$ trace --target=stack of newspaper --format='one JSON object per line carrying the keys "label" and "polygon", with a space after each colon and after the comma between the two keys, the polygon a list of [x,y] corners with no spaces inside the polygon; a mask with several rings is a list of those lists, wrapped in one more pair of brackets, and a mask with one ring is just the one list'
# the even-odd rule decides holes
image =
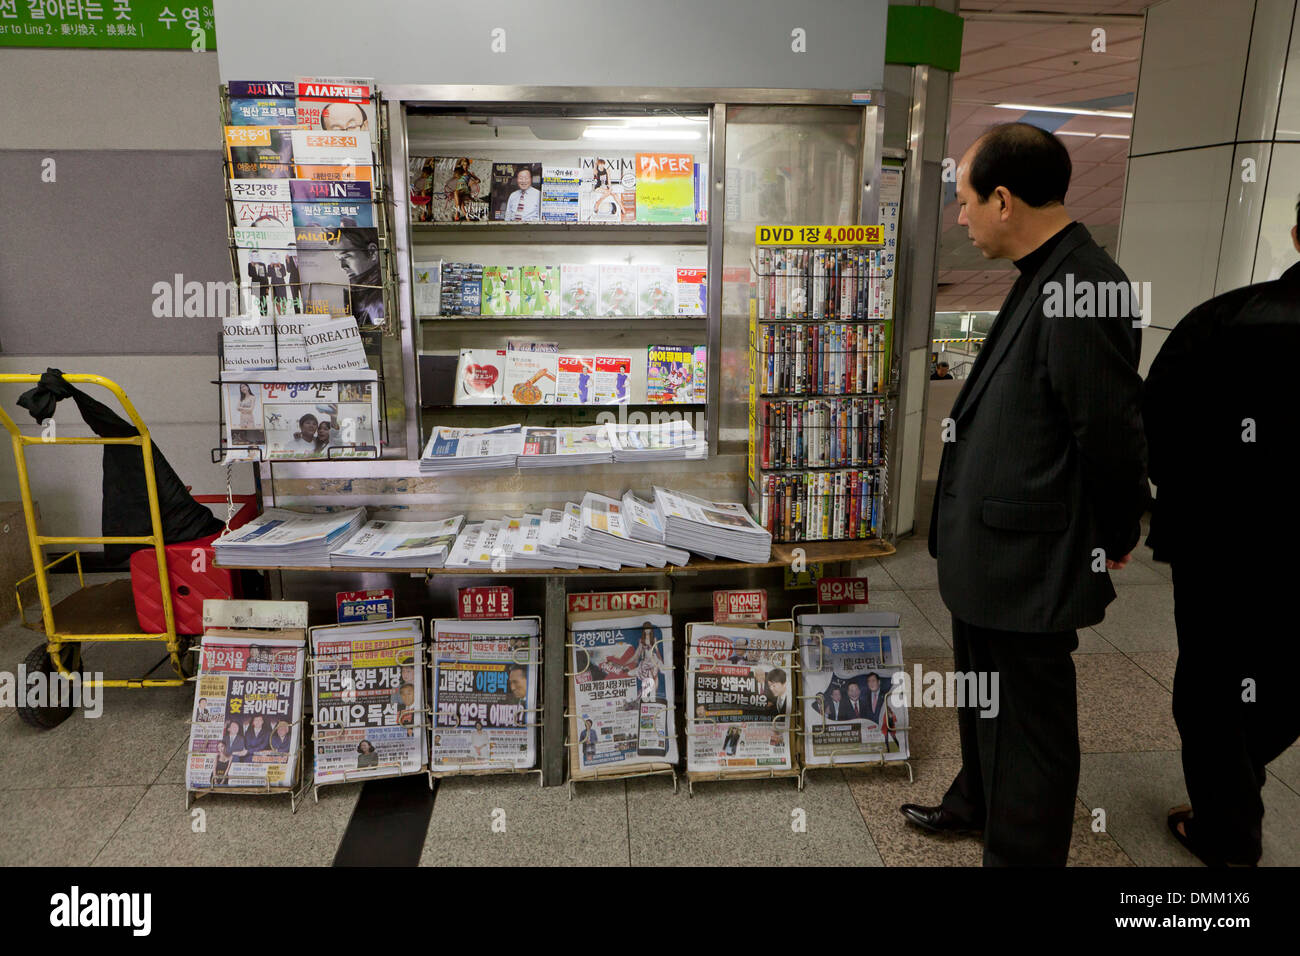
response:
{"label": "stack of newspaper", "polygon": [[703,458],[707,453],[707,442],[704,436],[685,420],[671,420],[666,422],[651,424],[635,424],[607,423],[606,427],[615,462],[635,462]]}
{"label": "stack of newspaper", "polygon": [[521,425],[513,424],[491,428],[468,428],[444,426],[436,427],[421,457],[419,467],[422,474],[450,473],[484,469],[513,467],[524,450],[524,433]]}
{"label": "stack of newspaper", "polygon": [[330,553],[330,565],[336,567],[387,569],[425,569],[442,567],[461,527],[463,515],[436,521],[392,521],[372,520]]}
{"label": "stack of newspaper", "polygon": [[490,549],[491,567],[495,570],[546,569],[554,568],[575,569],[580,565],[572,557],[552,555],[541,552],[540,547],[542,519],[540,515],[526,514],[520,517],[506,517],[499,521],[484,521],[484,536],[480,543],[480,551]]}
{"label": "stack of newspaper", "polygon": [[329,567],[331,551],[356,532],[365,521],[365,508],[358,508],[328,513],[304,513],[269,507],[259,516],[241,527],[225,533],[212,543],[217,563],[226,566],[271,567]]}
{"label": "stack of newspaper", "polygon": [[[621,562],[615,559],[582,551],[580,532],[581,506],[569,502],[564,509],[543,509],[540,537],[540,551],[549,556],[577,561],[579,567],[617,570],[621,569]],[[568,544],[563,540],[567,529],[572,533]],[[569,509],[577,516],[570,519]]]}
{"label": "stack of newspaper", "polygon": [[[629,492],[621,501],[590,493],[585,496],[582,505],[582,534],[584,542],[591,541],[612,550],[623,549],[639,560],[656,567],[663,567],[669,563],[680,566],[687,564],[691,556],[688,551],[666,545],[661,534],[656,536],[644,528],[645,516],[635,505],[637,501]],[[627,503],[630,496],[634,507],[630,511]],[[644,509],[653,513],[648,505]]]}
{"label": "stack of newspaper", "polygon": [[712,502],[655,486],[655,508],[663,521],[665,544],[712,557],[725,557],[740,561],[762,563],[770,559],[771,535],[754,521],[743,504],[732,502]]}
{"label": "stack of newspaper", "polygon": [[563,467],[610,463],[613,457],[606,427],[600,424],[574,427],[525,427],[523,449],[517,465],[521,468]]}

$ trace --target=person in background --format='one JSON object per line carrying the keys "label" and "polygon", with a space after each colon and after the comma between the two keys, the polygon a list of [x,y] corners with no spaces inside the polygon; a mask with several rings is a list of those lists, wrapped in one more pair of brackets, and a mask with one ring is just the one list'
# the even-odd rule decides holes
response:
{"label": "person in background", "polygon": [[[1150,476],[1157,489],[1148,541],[1156,560],[1171,563],[1179,654],[1174,679],[1172,709],[1182,742],[1182,763],[1190,804],[1171,808],[1166,822],[1174,838],[1209,866],[1256,865],[1261,856],[1265,767],[1300,738],[1300,710],[1294,700],[1294,676],[1300,666],[1300,643],[1295,638],[1290,599],[1300,568],[1295,543],[1300,526],[1292,500],[1294,480],[1294,387],[1289,377],[1267,373],[1268,357],[1300,355],[1300,261],[1275,280],[1232,290],[1193,309],[1174,326],[1151,366],[1145,388],[1143,413],[1150,449]],[[1230,545],[1222,550],[1208,534],[1207,509],[1215,499],[1228,506]],[[1300,253],[1300,201],[1290,239]]]}
{"label": "person in background", "polygon": [[938,362],[935,367],[935,371],[930,376],[931,380],[952,380],[953,378],[949,370],[949,366],[947,362]]}
{"label": "person in background", "polygon": [[[1011,259],[1020,273],[953,405],[954,439],[944,444],[929,532],[929,553],[937,559],[939,591],[952,616],[955,669],[965,674],[997,674],[1000,709],[992,718],[971,702],[957,709],[962,767],[939,806],[903,805],[900,810],[909,823],[931,832],[983,831],[985,865],[1065,865],[1071,839],[1080,766],[1075,672],[1071,652],[1078,647],[1077,629],[1099,623],[1116,594],[1108,573],[1128,564],[1149,495],[1141,415],[1140,318],[1134,315],[1126,275],[1063,206],[1071,175],[1070,155],[1058,137],[1030,124],[1012,123],[992,127],[967,150],[957,169],[958,222],[987,259]],[[1102,287],[1125,291],[1056,310],[1062,288]]]}

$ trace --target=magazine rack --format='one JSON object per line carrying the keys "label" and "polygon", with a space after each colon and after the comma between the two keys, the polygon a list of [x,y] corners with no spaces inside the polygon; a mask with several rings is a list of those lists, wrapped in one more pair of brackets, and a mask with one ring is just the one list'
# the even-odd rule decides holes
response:
{"label": "magazine rack", "polygon": [[[805,782],[808,771],[861,769],[874,768],[878,770],[888,766],[901,766],[906,768],[910,784],[914,781],[914,772],[910,761],[912,741],[910,732],[911,703],[909,699],[908,716],[904,725],[892,725],[894,730],[907,732],[908,757],[898,760],[889,760],[887,752],[873,753],[866,751],[851,754],[855,759],[851,760],[843,759],[837,760],[841,755],[831,754],[829,764],[807,764],[803,762],[804,747],[802,743],[799,749],[801,768],[801,790]],[[800,675],[800,693],[797,699],[801,709],[806,701],[816,699],[817,695],[807,695],[803,693],[803,644],[799,643],[796,626],[797,665]],[[798,621],[801,615],[807,613],[834,613],[832,608],[822,609],[819,603],[793,606],[792,621]],[[802,738],[808,733],[803,727],[798,734]],[[900,670],[902,666],[901,645],[901,635],[899,635],[900,645]],[[819,655],[824,651],[818,641]],[[823,661],[819,656],[819,664]]]}
{"label": "magazine rack", "polygon": [[[798,764],[798,755],[802,752],[795,742],[800,733],[802,713],[792,704],[790,713],[772,718],[772,730],[787,733],[791,765],[789,769],[755,770],[724,768],[714,771],[687,771],[688,795],[693,796],[694,784],[700,782],[794,778],[800,791],[804,786],[804,779]],[[787,661],[786,669],[791,679],[792,701],[798,701],[798,645],[789,650],[766,650],[762,653]],[[686,625],[686,661],[684,671],[686,682],[691,680],[693,661],[714,661],[711,657],[690,653],[691,635],[694,628],[707,626],[709,622],[691,622]],[[692,737],[697,736],[696,724],[715,723],[712,718],[698,719],[687,708],[685,734],[690,748]],[[777,619],[752,625],[761,629],[794,631],[792,619]]]}
{"label": "magazine rack", "polygon": [[[433,745],[432,735],[437,733],[436,717],[431,722],[429,774],[431,788],[434,780],[459,776],[516,775],[537,774],[539,786],[544,785],[544,777],[541,765],[541,755],[544,749],[545,729],[544,721],[545,703],[544,697],[539,706],[525,709],[529,722],[523,725],[536,731],[535,756],[535,766],[527,768],[518,768],[506,766],[491,766],[479,768],[459,768],[444,770],[436,769],[433,762]],[[518,663],[536,667],[538,697],[543,697],[545,685],[543,677],[544,660],[540,657],[534,657],[526,651],[521,659],[517,654],[511,659],[511,663]],[[537,635],[535,640],[539,654],[541,650],[544,630],[541,615],[523,615],[510,618],[511,622],[531,620],[537,623]],[[434,655],[431,653],[427,668],[430,690],[436,677]],[[439,620],[451,620],[459,622],[458,618],[442,619],[430,618],[428,632],[432,643],[435,623]],[[425,699],[432,701],[431,692]]]}
{"label": "magazine rack", "polygon": [[[425,735],[425,759],[420,766],[412,770],[380,773],[357,770],[339,772],[327,780],[317,780],[315,762],[313,758],[311,789],[314,802],[319,802],[320,790],[324,787],[377,780],[426,774],[428,769],[428,734],[432,728],[426,687],[426,694],[423,707],[413,709],[416,719],[409,725],[415,732]],[[311,628],[308,634],[308,675],[311,679],[313,692],[311,714],[314,739],[318,729],[365,729],[364,725],[354,728],[350,725],[333,722],[324,722],[316,720],[316,678],[318,674],[316,666],[318,656],[311,648]],[[419,641],[406,645],[394,645],[393,650],[410,648],[412,652],[412,665],[426,676],[428,663],[424,656],[426,649],[423,619],[415,618],[421,620],[421,635]],[[432,790],[433,782],[430,777],[427,782]]]}

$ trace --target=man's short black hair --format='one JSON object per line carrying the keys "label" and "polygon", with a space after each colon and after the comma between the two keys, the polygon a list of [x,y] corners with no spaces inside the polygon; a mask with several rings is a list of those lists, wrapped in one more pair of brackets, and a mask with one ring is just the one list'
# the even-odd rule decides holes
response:
{"label": "man's short black hair", "polygon": [[777,667],[768,672],[766,680],[770,683],[779,683],[786,684],[788,679],[786,672],[783,668]]}
{"label": "man's short black hair", "polygon": [[1070,183],[1072,164],[1066,147],[1056,136],[1028,123],[1010,123],[994,126],[979,139],[979,147],[971,163],[968,176],[970,184],[983,203],[999,185],[1032,207],[1038,208],[1054,203],[1063,203]]}
{"label": "man's short black hair", "polygon": [[1296,206],[1296,223],[1297,229],[1300,229],[1300,199],[1298,199]]}

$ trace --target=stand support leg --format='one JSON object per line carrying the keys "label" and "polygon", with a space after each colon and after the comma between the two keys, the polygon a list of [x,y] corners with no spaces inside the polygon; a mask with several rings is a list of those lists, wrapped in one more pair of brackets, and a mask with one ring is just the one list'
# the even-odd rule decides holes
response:
{"label": "stand support leg", "polygon": [[564,763],[566,754],[564,713],[565,707],[566,635],[565,626],[567,609],[564,578],[558,576],[547,576],[546,585],[543,648],[543,676],[544,698],[542,764],[542,782],[544,786],[558,786],[564,783]]}

